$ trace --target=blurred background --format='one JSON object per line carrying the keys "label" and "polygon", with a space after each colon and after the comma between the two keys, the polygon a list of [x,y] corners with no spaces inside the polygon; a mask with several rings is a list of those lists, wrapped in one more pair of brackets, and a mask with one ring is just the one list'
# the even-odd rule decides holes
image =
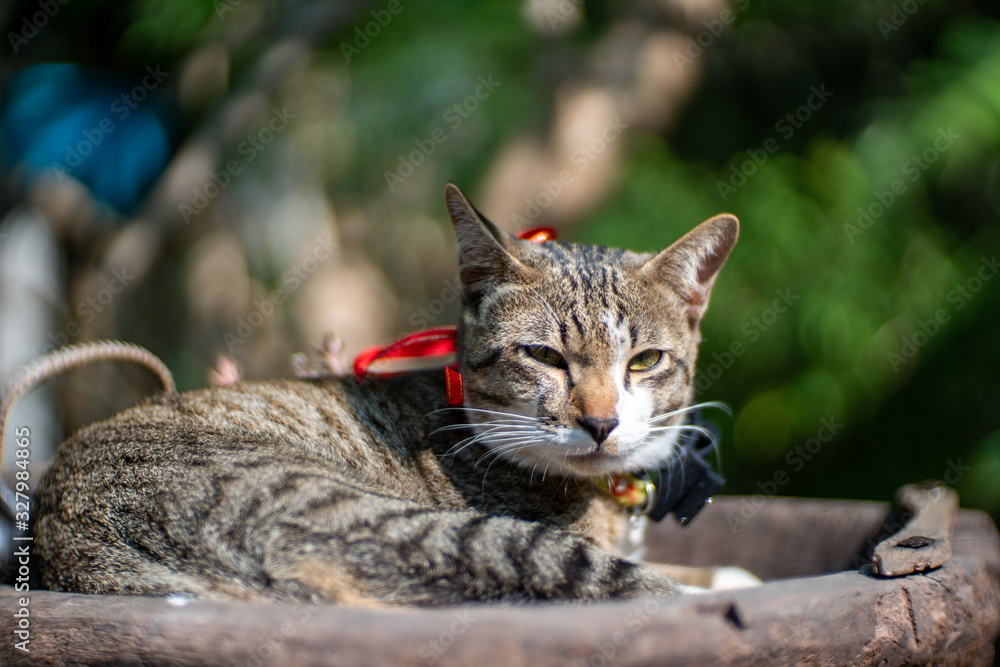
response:
{"label": "blurred background", "polygon": [[[0,159],[0,380],[36,355],[67,343],[118,337],[146,346],[166,361],[182,389],[205,385],[224,354],[248,377],[288,376],[297,351],[315,358],[326,333],[340,337],[346,356],[413,330],[457,322],[455,244],[442,202],[443,185],[455,180],[490,219],[509,231],[551,224],[567,240],[658,251],[705,218],[729,210],[742,220],[741,240],[717,283],[704,328],[697,398],[728,402],[735,416],[719,420],[727,492],[888,500],[900,484],[938,477],[957,487],[965,504],[1000,516],[1000,264],[1000,5],[986,0],[645,0],[327,1],[287,0],[13,0],[0,7]],[[20,402],[9,425],[31,425],[34,482],[57,441],[80,425],[132,404],[156,386],[142,371],[105,363],[52,382]],[[4,470],[12,469],[12,432],[7,431]]]}

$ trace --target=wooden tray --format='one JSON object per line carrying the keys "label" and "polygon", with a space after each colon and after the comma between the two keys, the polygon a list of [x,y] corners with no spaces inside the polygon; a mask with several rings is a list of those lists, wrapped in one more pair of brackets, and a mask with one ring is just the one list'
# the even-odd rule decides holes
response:
{"label": "wooden tray", "polygon": [[879,539],[902,527],[887,503],[813,500],[757,497],[719,497],[686,528],[667,520],[650,528],[649,560],[699,565],[735,564],[753,571],[770,583],[754,589],[704,595],[584,605],[541,604],[507,608],[473,605],[431,610],[386,611],[343,608],[169,600],[158,598],[97,596],[31,591],[29,655],[13,649],[14,612],[22,595],[0,586],[0,664],[47,665],[99,664],[296,666],[319,665],[532,665],[785,665],[991,665],[1000,628],[1000,538],[990,517],[980,511],[960,510],[955,526],[952,561],[929,572],[891,579],[874,577],[866,559]]}

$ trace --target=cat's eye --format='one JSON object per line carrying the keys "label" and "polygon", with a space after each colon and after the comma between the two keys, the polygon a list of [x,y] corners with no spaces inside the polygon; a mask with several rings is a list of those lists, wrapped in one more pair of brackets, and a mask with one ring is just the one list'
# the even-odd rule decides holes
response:
{"label": "cat's eye", "polygon": [[525,347],[527,354],[536,360],[547,365],[562,369],[567,367],[565,360],[560,353],[549,347],[534,345]]}
{"label": "cat's eye", "polygon": [[662,351],[651,349],[642,352],[634,356],[629,362],[628,369],[632,371],[643,371],[648,370],[656,366],[660,361],[662,357]]}

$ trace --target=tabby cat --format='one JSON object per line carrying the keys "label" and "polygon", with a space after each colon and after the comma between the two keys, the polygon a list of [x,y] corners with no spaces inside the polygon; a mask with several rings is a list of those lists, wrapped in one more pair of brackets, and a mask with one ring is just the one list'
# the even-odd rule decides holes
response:
{"label": "tabby cat", "polygon": [[83,428],[62,444],[37,492],[35,542],[43,585],[55,590],[111,594],[181,595],[214,599],[322,601],[347,604],[434,605],[474,600],[601,599],[674,594],[686,588],[659,569],[627,560],[619,550],[628,530],[628,514],[592,481],[612,474],[658,467],[675,454],[692,396],[699,328],[713,282],[738,237],[738,221],[728,214],[709,219],[658,255],[554,241],[534,243],[509,236],[481,216],[454,185],[447,186],[446,203],[457,235],[463,310],[458,336],[460,371],[464,380],[464,408],[449,408],[441,368],[385,378],[334,377],[245,382],[157,396],[108,420]]}

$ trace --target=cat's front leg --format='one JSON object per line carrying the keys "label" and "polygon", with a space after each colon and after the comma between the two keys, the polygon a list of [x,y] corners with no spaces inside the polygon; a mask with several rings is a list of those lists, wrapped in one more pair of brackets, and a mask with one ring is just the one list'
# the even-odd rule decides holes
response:
{"label": "cat's front leg", "polygon": [[327,491],[328,510],[310,502],[308,514],[289,514],[261,529],[266,538],[264,564],[271,585],[295,597],[354,604],[427,605],[477,601],[523,601],[543,599],[595,600],[678,594],[683,588],[647,567],[611,555],[585,539],[544,524],[508,517],[484,515],[473,511],[442,510],[405,500],[343,488]]}

